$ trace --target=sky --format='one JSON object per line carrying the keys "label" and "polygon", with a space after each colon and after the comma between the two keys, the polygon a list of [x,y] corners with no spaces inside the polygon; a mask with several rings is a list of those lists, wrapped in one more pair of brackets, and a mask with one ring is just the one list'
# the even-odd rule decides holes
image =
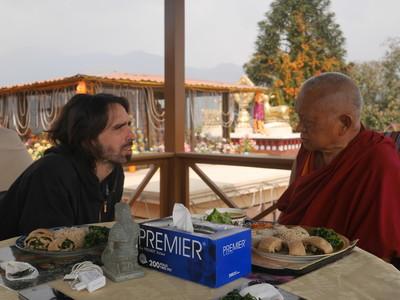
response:
{"label": "sky", "polygon": [[[24,72],[22,64],[27,60],[35,60],[35,54],[30,57],[29,52],[58,53],[62,55],[74,56],[102,53],[114,55],[122,55],[135,51],[141,51],[152,54],[163,56],[164,20],[164,0],[0,0],[0,59],[16,58],[14,66]],[[258,22],[265,18],[265,14],[270,8],[271,0],[186,0],[186,65],[198,68],[211,68],[217,65],[227,63],[241,66],[249,60],[254,50],[254,45],[258,32]],[[400,0],[331,0],[331,9],[336,15],[336,21],[346,37],[347,61],[362,61],[382,59],[386,49],[384,42],[391,37],[400,37],[400,23],[399,18]]]}

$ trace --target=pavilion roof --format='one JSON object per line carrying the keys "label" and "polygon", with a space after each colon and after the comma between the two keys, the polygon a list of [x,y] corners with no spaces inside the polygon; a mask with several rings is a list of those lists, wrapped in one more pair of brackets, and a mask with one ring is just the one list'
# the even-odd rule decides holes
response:
{"label": "pavilion roof", "polygon": [[[147,86],[154,87],[158,87],[162,88],[164,85],[164,76],[141,74],[119,73],[110,73],[108,74],[78,74],[73,76],[56,78],[41,81],[37,81],[10,86],[0,87],[0,95],[17,93],[20,92],[27,92],[35,90],[49,90],[57,88],[62,88],[75,85],[81,81],[104,84],[118,84],[136,87],[143,87]],[[185,79],[185,89],[233,93],[242,92],[266,92],[267,88],[263,87],[210,81],[200,80],[195,80]]]}

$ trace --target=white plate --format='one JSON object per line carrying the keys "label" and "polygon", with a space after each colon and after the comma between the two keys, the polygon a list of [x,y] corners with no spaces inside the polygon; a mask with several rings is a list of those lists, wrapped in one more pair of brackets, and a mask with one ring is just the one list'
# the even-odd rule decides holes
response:
{"label": "white plate", "polygon": [[[226,212],[230,214],[232,220],[242,219],[246,217],[246,214],[244,210],[239,208],[216,208],[220,213],[224,213]],[[213,210],[214,209],[210,209],[205,212],[207,216],[211,214]]]}
{"label": "white plate", "polygon": [[[69,257],[85,255],[93,252],[94,251],[100,251],[106,247],[106,243],[93,246],[89,248],[82,248],[71,250],[59,251],[37,250],[39,249],[26,248],[24,242],[27,236],[23,235],[18,238],[15,243],[16,248],[22,251],[43,256],[62,257]],[[104,227],[106,226],[88,225],[78,225],[72,227]],[[55,228],[48,228],[51,230],[57,230],[65,227],[57,227]]]}
{"label": "white plate", "polygon": [[349,247],[350,243],[348,239],[342,235],[338,234],[341,239],[342,239],[343,243],[342,247],[339,249],[331,253],[327,254],[306,255],[304,256],[296,256],[283,253],[271,253],[265,252],[253,247],[252,250],[259,255],[266,258],[273,260],[282,262],[295,263],[303,263],[315,261],[330,256],[334,255],[345,250]]}

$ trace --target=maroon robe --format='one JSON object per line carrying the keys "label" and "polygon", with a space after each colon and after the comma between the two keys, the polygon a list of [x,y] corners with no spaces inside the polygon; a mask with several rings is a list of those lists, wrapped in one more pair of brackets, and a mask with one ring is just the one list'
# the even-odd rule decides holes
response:
{"label": "maroon robe", "polygon": [[[295,179],[278,201],[278,207],[282,212],[278,222],[285,224],[299,224],[311,226],[321,226],[333,229],[351,240],[360,239],[358,246],[382,258],[388,259],[395,256],[400,257],[400,159],[392,140],[372,131],[363,129],[350,143],[330,164],[318,170],[313,169],[312,163],[307,165],[306,162],[312,162],[314,154],[301,147],[297,159],[297,170]],[[309,169],[307,174],[303,176],[305,169]]]}

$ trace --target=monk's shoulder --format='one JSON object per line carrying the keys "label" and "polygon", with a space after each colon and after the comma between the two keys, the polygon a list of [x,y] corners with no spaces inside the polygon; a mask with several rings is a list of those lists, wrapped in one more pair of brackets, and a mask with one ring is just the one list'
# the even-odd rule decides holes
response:
{"label": "monk's shoulder", "polygon": [[376,144],[371,147],[368,152],[368,156],[369,166],[375,168],[384,170],[389,169],[399,170],[400,166],[400,155],[395,148],[393,144],[389,139],[384,141]]}

